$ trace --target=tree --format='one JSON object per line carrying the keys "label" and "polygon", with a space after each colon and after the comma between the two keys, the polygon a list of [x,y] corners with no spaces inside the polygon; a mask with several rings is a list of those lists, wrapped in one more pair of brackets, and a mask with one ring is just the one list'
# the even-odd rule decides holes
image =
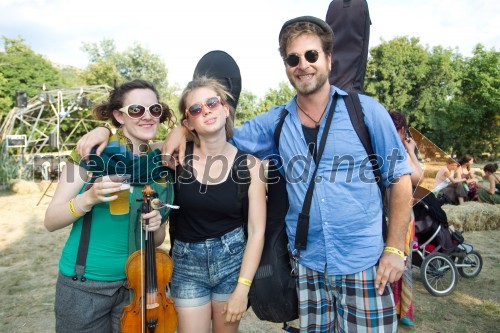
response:
{"label": "tree", "polygon": [[454,124],[450,124],[447,115],[447,110],[460,92],[460,78],[463,68],[463,60],[458,51],[437,46],[429,50],[421,46],[418,38],[399,37],[374,48],[370,51],[371,57],[368,63],[366,91],[380,101],[386,108],[398,110],[406,115],[410,126],[416,128],[443,150],[449,151],[458,138],[458,133],[453,132]]}
{"label": "tree", "polygon": [[47,87],[60,85],[60,79],[59,72],[51,63],[51,62],[41,55],[37,54],[28,46],[24,42],[24,38],[13,39],[2,37],[4,44],[4,52],[0,52],[0,80],[5,81],[1,84],[0,93],[0,114],[5,115],[15,104],[14,98],[16,90],[22,90],[27,92],[29,98],[35,96],[40,92],[40,88],[45,84]]}
{"label": "tree", "polygon": [[459,156],[468,153],[479,156],[486,151],[494,160],[498,154],[500,119],[500,52],[494,50],[486,51],[483,45],[478,44],[473,51],[473,56],[465,61],[464,69],[461,78],[461,88],[459,93],[446,111],[444,122],[453,133],[453,149]]}
{"label": "tree", "polygon": [[88,54],[89,60],[89,64],[85,70],[80,74],[87,85],[107,85],[112,87],[119,83],[120,78],[120,74],[116,65],[117,59],[116,61],[117,54],[113,39],[104,39],[99,43],[89,43],[83,42],[81,49]]}
{"label": "tree", "polygon": [[426,74],[428,55],[426,51],[419,43],[419,38],[398,37],[388,42],[384,42],[378,46],[370,50],[370,58],[367,65],[367,77],[365,89],[367,93],[374,96],[388,109],[398,110],[403,112],[414,109],[418,102],[418,98],[412,94],[420,83],[421,84]]}
{"label": "tree", "polygon": [[135,79],[144,79],[152,82],[160,92],[164,92],[168,91],[167,71],[166,67],[162,59],[137,43],[123,52],[117,52],[113,39],[104,39],[99,43],[83,43],[82,50],[88,54],[90,63],[83,74],[87,84],[106,84],[111,86]]}
{"label": "tree", "polygon": [[61,86],[66,87],[85,86],[86,84],[82,77],[82,70],[74,67],[68,66],[64,66],[60,68],[59,73],[60,78]]}
{"label": "tree", "polygon": [[250,92],[244,90],[240,96],[239,103],[236,114],[236,125],[239,126],[244,122],[260,114],[268,111],[271,107],[284,104],[290,100],[295,94],[295,92],[288,83],[284,82],[279,83],[279,89],[274,89],[272,88],[267,91],[263,98],[257,101],[257,96]]}
{"label": "tree", "polygon": [[278,105],[282,105],[288,102],[296,93],[295,91],[288,82],[282,81],[279,85],[278,89],[274,89],[272,88],[267,91],[263,99],[261,100],[257,109],[257,114],[263,113],[268,111],[271,107]]}
{"label": "tree", "polygon": [[239,98],[238,105],[236,110],[235,119],[235,126],[237,127],[241,125],[241,124],[257,115],[258,103],[258,99],[256,95],[249,91],[244,89],[241,93]]}
{"label": "tree", "polygon": [[98,43],[83,43],[82,50],[88,54],[90,63],[84,71],[82,75],[87,84],[91,85],[106,84],[112,87],[131,80],[139,78],[150,81],[154,84],[160,95],[160,99],[168,104],[174,115],[173,121],[169,124],[165,123],[159,130],[157,134],[157,138],[164,138],[169,129],[173,124],[178,116],[177,108],[178,100],[177,92],[180,88],[176,85],[170,86],[167,79],[168,72],[162,59],[157,55],[146,49],[137,43],[123,52],[117,52],[113,39],[104,39]]}

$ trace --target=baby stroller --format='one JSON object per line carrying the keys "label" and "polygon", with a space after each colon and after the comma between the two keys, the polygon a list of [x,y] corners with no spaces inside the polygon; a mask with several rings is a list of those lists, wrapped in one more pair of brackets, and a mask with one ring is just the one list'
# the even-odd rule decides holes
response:
{"label": "baby stroller", "polygon": [[414,244],[412,252],[412,265],[419,267],[424,286],[428,292],[434,296],[445,296],[450,294],[456,289],[458,282],[458,274],[465,278],[474,278],[479,274],[482,268],[483,261],[480,253],[474,250],[472,245],[464,242],[463,234],[448,225],[446,213],[441,207],[442,203],[437,199],[433,193],[429,192],[426,196],[421,199],[413,208],[415,216],[415,235],[418,241]]}

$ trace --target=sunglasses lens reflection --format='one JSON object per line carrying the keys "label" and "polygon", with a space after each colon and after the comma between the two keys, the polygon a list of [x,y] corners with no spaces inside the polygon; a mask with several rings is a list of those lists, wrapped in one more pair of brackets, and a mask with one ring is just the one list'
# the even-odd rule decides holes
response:
{"label": "sunglasses lens reflection", "polygon": [[193,104],[188,110],[191,115],[192,116],[196,116],[200,114],[201,114],[202,108],[202,106],[198,104]]}
{"label": "sunglasses lens reflection", "polygon": [[[211,110],[215,110],[220,104],[220,101],[218,97],[210,97],[212,98],[208,98],[204,104],[205,106]],[[194,117],[200,115],[203,109],[203,105],[197,104],[195,104],[190,107],[189,107],[188,111],[190,115]]]}
{"label": "sunglasses lens reflection", "polygon": [[[319,52],[315,50],[308,50],[304,55],[305,59],[310,63],[314,63],[318,60],[319,56]],[[300,56],[297,54],[290,54],[286,57],[285,61],[290,67],[294,67],[298,65],[300,60]]]}
{"label": "sunglasses lens reflection", "polygon": [[140,118],[144,115],[145,111],[145,107],[141,105],[137,105],[133,104],[128,107],[128,115],[132,118]]}
{"label": "sunglasses lens reflection", "polygon": [[300,59],[298,55],[294,54],[289,54],[286,59],[286,63],[291,67],[294,67],[298,65],[299,63],[299,59]]}
{"label": "sunglasses lens reflection", "polygon": [[206,105],[209,109],[213,110],[218,107],[219,103],[219,99],[217,97],[213,97],[208,99],[207,98]]}
{"label": "sunglasses lens reflection", "polygon": [[318,51],[314,50],[310,50],[305,53],[305,59],[310,63],[314,63],[318,60],[319,56],[319,55]]}
{"label": "sunglasses lens reflection", "polygon": [[161,104],[154,104],[149,107],[149,111],[152,117],[153,117],[157,118],[161,116],[163,110]]}

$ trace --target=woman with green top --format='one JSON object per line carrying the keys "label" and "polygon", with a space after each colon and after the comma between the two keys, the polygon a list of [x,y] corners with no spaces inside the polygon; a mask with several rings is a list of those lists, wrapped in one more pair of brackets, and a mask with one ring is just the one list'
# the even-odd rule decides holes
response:
{"label": "woman with green top", "polygon": [[492,204],[500,204],[500,181],[496,174],[498,167],[497,163],[491,163],[485,165],[483,169],[485,173],[485,178],[488,182],[488,186],[484,186],[479,183],[479,201]]}
{"label": "woman with green top", "polygon": [[[165,209],[144,213],[140,212],[143,185],[149,184],[162,202],[173,203],[173,189],[170,172],[161,165],[160,151],[147,145],[155,136],[160,123],[168,121],[170,126],[172,114],[167,105],[159,102],[159,94],[152,83],[142,80],[134,80],[120,85],[110,93],[109,99],[96,107],[93,112],[96,119],[110,120],[118,129],[99,156],[91,155],[84,158],[73,151],[62,173],[54,196],[47,210],[44,223],[49,232],[71,226],[71,231],[62,252],[59,264],[59,274],[56,287],[55,308],[56,332],[120,332],[120,322],[124,306],[129,303],[129,291],[125,285],[125,264],[129,255],[140,248],[143,241],[141,226],[146,229],[144,221],[148,220],[148,231],[153,232],[156,247],[163,243],[166,234],[165,223],[169,211]],[[119,190],[129,188],[122,184],[126,179],[130,184],[128,199],[129,208],[115,216],[110,210],[110,204],[117,199]],[[87,251],[80,249],[85,240],[85,234],[89,235]],[[85,224],[92,226],[89,233],[85,233]],[[82,252],[87,261],[81,262]],[[83,222],[90,217],[90,223]]]}

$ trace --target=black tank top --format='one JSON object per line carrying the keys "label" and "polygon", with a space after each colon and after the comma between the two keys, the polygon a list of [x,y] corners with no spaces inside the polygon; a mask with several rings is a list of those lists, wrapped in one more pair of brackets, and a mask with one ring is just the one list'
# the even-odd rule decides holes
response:
{"label": "black tank top", "polygon": [[[237,178],[233,167],[226,180],[219,184],[213,185],[208,185],[200,183],[195,177],[192,171],[192,154],[186,156],[185,161],[187,166],[182,175],[177,175],[177,182],[174,203],[180,206],[176,220],[175,238],[185,242],[199,242],[211,238],[217,238],[243,225],[244,221],[242,214],[242,204],[238,198],[238,185],[235,181]],[[238,149],[235,160],[244,153]]]}

